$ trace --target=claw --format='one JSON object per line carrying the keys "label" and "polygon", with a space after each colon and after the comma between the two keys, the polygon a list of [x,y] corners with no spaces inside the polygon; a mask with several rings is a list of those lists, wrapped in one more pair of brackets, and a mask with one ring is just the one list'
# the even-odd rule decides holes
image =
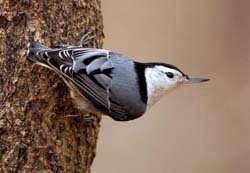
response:
{"label": "claw", "polygon": [[92,36],[92,32],[90,31],[89,31],[85,34],[84,35],[81,39],[80,42],[80,46],[83,47],[84,47],[88,44],[89,44],[92,39],[96,37],[93,35]]}
{"label": "claw", "polygon": [[77,117],[82,115],[79,114],[73,115],[71,114],[69,115],[64,116],[67,117]]}
{"label": "claw", "polygon": [[[89,113],[90,114],[84,114],[83,117],[85,123],[89,124],[93,123],[96,119],[96,117],[95,116],[91,116],[93,115]],[[71,114],[70,115],[66,115],[65,117],[70,118],[78,117],[82,115],[80,114],[74,114],[76,115]]]}
{"label": "claw", "polygon": [[91,115],[93,114],[85,114],[83,117],[85,122],[88,123],[93,123],[94,122],[96,118],[93,116]]}

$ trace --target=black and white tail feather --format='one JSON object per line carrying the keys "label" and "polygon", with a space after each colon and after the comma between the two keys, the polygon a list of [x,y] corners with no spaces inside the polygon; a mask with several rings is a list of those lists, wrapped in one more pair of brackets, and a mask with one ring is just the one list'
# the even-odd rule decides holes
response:
{"label": "black and white tail feather", "polygon": [[[29,61],[33,62],[51,69],[60,75],[64,80],[68,86],[77,91],[79,95],[86,98],[100,111],[105,114],[110,115],[114,119],[120,121],[124,121],[128,120],[128,116],[127,116],[123,106],[116,100],[112,96],[110,89],[112,85],[112,77],[111,73],[113,68],[112,62],[109,59],[109,51],[101,49],[97,49],[78,47],[72,47],[51,49],[39,43],[35,42],[31,42],[28,46],[28,50],[27,55]],[[81,109],[89,109],[84,107]]]}

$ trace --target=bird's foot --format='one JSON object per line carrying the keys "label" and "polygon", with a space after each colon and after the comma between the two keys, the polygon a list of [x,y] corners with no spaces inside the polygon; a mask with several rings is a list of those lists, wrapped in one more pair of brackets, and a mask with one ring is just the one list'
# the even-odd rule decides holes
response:
{"label": "bird's foot", "polygon": [[67,44],[61,44],[58,46],[54,46],[54,48],[72,48],[76,47],[74,48],[81,47],[87,47],[87,46],[95,37],[95,36],[91,31],[87,31],[80,40],[80,42],[78,46],[71,45]]}
{"label": "bird's foot", "polygon": [[88,32],[84,34],[80,41],[80,46],[82,47],[86,47],[91,41],[92,40],[95,38],[95,34],[94,36],[93,33],[90,31],[86,31]]}
{"label": "bird's foot", "polygon": [[78,117],[82,115],[80,114],[74,114],[76,115],[69,114],[71,115],[67,115],[64,117],[70,117],[68,118],[74,117]]}
{"label": "bird's foot", "polygon": [[89,123],[93,123],[96,119],[97,118],[90,113],[87,114],[84,114],[83,119],[84,117],[84,122]]}

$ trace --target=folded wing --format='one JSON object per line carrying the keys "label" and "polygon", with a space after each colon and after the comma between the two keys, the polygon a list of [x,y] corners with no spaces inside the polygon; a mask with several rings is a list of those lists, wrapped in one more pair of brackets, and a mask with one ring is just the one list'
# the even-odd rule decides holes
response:
{"label": "folded wing", "polygon": [[105,113],[109,115],[116,120],[122,121],[127,119],[126,113],[123,106],[118,103],[120,102],[112,97],[112,91],[110,90],[112,86],[112,70],[114,67],[110,59],[109,55],[109,51],[101,49],[81,48],[64,48],[62,49],[52,49],[40,52],[39,51],[39,55],[46,61],[50,68],[51,68],[63,75],[66,80],[70,80],[74,87],[79,93],[87,98],[100,110]]}

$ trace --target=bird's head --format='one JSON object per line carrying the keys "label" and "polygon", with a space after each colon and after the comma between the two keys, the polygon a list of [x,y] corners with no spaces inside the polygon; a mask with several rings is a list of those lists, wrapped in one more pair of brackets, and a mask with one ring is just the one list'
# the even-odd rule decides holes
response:
{"label": "bird's head", "polygon": [[181,71],[181,70],[174,66],[169,64],[159,63],[150,63],[146,64],[147,68],[145,70],[145,76],[147,84],[148,100],[148,104],[151,105],[155,103],[157,101],[165,94],[171,91],[181,85],[184,84],[198,83],[208,81],[209,79],[204,78],[200,78],[190,77]]}

